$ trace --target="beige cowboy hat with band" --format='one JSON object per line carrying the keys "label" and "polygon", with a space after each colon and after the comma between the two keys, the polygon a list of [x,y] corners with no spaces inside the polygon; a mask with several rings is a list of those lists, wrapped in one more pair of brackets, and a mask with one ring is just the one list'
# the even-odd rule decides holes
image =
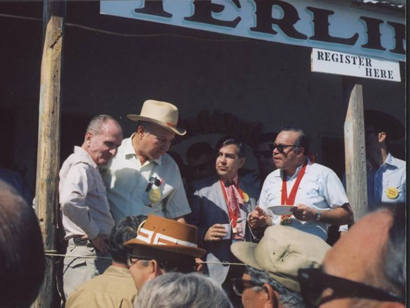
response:
{"label": "beige cowboy hat with band", "polygon": [[137,236],[133,239],[129,240],[123,244],[130,248],[151,248],[162,251],[194,257],[202,257],[206,252],[204,249],[198,248],[198,231],[196,226],[179,222],[175,220],[153,215],[148,215],[147,219],[138,227]]}
{"label": "beige cowboy hat with band", "polygon": [[179,111],[177,107],[171,103],[149,99],[144,102],[141,111],[139,115],[135,114],[127,114],[127,118],[133,121],[144,121],[154,123],[159,125],[181,136],[186,134],[186,129],[177,128]]}

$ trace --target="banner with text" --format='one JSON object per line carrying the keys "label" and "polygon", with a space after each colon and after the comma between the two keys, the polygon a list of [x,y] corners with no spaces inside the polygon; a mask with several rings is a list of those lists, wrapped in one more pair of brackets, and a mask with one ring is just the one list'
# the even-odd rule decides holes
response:
{"label": "banner with text", "polygon": [[404,13],[386,9],[372,10],[365,6],[356,5],[351,1],[296,0],[155,0],[100,0],[100,13],[117,16],[225,34],[294,45],[324,49],[328,49],[397,61],[405,61],[405,50],[406,42]]}

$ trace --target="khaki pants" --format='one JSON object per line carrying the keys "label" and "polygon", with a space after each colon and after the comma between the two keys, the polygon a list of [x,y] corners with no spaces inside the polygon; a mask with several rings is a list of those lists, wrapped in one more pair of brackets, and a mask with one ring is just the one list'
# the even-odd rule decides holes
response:
{"label": "khaki pants", "polygon": [[[96,251],[94,247],[90,245],[76,245],[72,238],[68,242],[66,256],[64,259],[63,278],[63,286],[65,298],[67,299],[70,293],[82,284],[96,276],[102,274],[105,270],[105,269],[111,265],[111,260],[106,258],[111,256],[107,255],[104,255]],[[91,258],[81,258],[83,257],[93,257]],[[71,258],[70,255],[74,255]]]}

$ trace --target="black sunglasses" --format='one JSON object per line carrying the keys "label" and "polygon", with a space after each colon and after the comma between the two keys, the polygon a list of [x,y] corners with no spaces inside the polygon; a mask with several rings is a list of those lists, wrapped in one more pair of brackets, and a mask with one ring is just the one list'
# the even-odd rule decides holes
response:
{"label": "black sunglasses", "polygon": [[250,280],[244,280],[240,278],[232,278],[231,280],[234,293],[238,296],[242,296],[243,293],[245,289],[249,288],[258,287],[263,288],[263,283],[258,283],[254,281]]}
{"label": "black sunglasses", "polygon": [[289,147],[299,147],[296,145],[292,145],[278,144],[274,143],[270,145],[271,150],[274,151],[275,149],[279,150],[277,151],[283,154],[284,153],[284,149],[285,149]]}
{"label": "black sunglasses", "polygon": [[[322,268],[308,268],[306,269],[299,269],[298,274],[298,278],[301,288],[301,292],[307,307],[318,307],[319,305],[334,299],[343,298],[363,298],[384,301],[404,303],[404,299],[401,297],[384,290],[365,284],[327,274],[323,272]],[[324,290],[329,289],[333,290],[331,294],[322,296]]]}

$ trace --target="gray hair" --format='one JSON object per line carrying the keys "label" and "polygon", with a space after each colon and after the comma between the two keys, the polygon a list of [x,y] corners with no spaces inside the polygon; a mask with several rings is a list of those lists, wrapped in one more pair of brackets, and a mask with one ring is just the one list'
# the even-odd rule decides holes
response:
{"label": "gray hair", "polygon": [[268,284],[275,290],[279,293],[279,301],[284,307],[291,308],[300,308],[305,307],[301,294],[290,290],[285,287],[278,282],[267,273],[267,272],[259,270],[249,266],[247,266],[247,271],[251,278],[251,280],[261,284],[266,283]]}
{"label": "gray hair", "polygon": [[106,114],[101,114],[93,117],[90,121],[87,128],[86,132],[88,132],[92,134],[98,135],[101,131],[102,126],[108,121],[112,121],[114,122],[120,127],[119,123],[111,116]]}
{"label": "gray hair", "polygon": [[223,289],[217,284],[209,278],[201,274],[196,273],[185,274],[174,272],[161,275],[152,280],[148,281],[143,287],[139,293],[134,304],[134,308],[212,308],[216,307],[221,308],[231,308],[233,307]]}

